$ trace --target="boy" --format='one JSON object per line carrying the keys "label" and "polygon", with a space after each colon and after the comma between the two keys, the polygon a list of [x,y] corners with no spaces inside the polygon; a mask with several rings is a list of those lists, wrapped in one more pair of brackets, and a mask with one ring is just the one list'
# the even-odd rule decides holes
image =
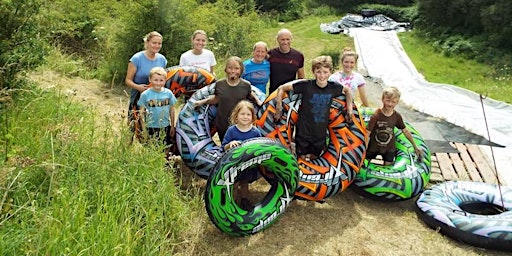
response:
{"label": "boy", "polygon": [[367,148],[366,159],[370,160],[374,158],[378,155],[382,156],[384,161],[384,165],[389,165],[393,164],[396,151],[395,142],[394,127],[401,129],[405,136],[410,141],[414,148],[416,154],[421,160],[422,150],[417,147],[411,133],[406,127],[400,114],[394,109],[400,100],[400,91],[395,87],[388,87],[383,90],[382,97],[382,107],[376,110],[372,116],[367,127],[369,134],[369,142],[367,142]]}
{"label": "boy", "polygon": [[279,86],[277,90],[275,119],[281,118],[282,110],[282,100],[283,92],[287,92],[292,90],[296,93],[302,94],[302,100],[298,112],[298,118],[295,137],[296,151],[297,156],[307,161],[316,159],[324,149],[326,140],[326,132],[329,122],[329,115],[332,99],[345,93],[347,105],[347,113],[346,118],[347,122],[351,122],[352,108],[352,98],[349,89],[328,81],[333,68],[332,59],[330,56],[320,56],[312,60],[312,69],[315,79],[307,80],[300,80]]}
{"label": "boy", "polygon": [[160,140],[160,132],[165,132],[165,137],[164,139],[166,159],[169,159],[170,153],[169,149],[172,144],[172,138],[175,133],[175,116],[174,105],[178,101],[170,90],[164,87],[167,73],[164,68],[158,67],[150,69],[149,79],[151,86],[150,88],[142,93],[138,101],[141,111],[143,132],[148,134],[150,139],[156,140]]}

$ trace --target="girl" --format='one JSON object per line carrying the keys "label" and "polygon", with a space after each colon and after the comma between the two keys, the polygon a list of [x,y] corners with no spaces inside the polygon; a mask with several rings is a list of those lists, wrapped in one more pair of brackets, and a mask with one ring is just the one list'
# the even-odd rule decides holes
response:
{"label": "girl", "polygon": [[179,65],[182,66],[188,65],[189,66],[194,66],[202,68],[214,74],[214,67],[217,63],[213,52],[209,50],[204,48],[207,43],[207,35],[205,31],[201,30],[197,30],[192,34],[191,40],[193,48],[187,51],[181,55]]}
{"label": "girl", "polygon": [[[132,131],[134,132],[137,139],[140,139],[140,121],[138,115],[138,111],[139,109],[137,103],[141,93],[145,91],[149,82],[149,78],[150,70],[155,67],[160,67],[165,68],[167,64],[167,58],[158,52],[161,50],[163,37],[159,32],[154,31],[149,33],[143,38],[145,50],[136,53],[130,58],[125,79],[125,84],[131,88],[130,99],[128,113],[128,122]],[[133,136],[130,141],[130,144],[133,140]]]}
{"label": "girl", "polygon": [[225,68],[226,78],[221,79],[216,82],[214,95],[198,101],[194,102],[195,108],[204,104],[217,104],[217,113],[214,121],[220,141],[222,141],[229,125],[229,118],[230,114],[238,102],[245,99],[253,98],[260,107],[262,103],[251,89],[251,85],[248,81],[241,79],[241,74],[243,73],[244,67],[241,59],[235,55],[227,59]]}
{"label": "girl", "polygon": [[359,97],[364,107],[369,107],[368,100],[366,96],[365,89],[365,82],[364,77],[360,74],[353,71],[356,65],[358,58],[358,54],[353,51],[350,47],[345,47],[342,52],[340,58],[340,64],[343,68],[343,70],[336,72],[330,76],[329,80],[346,87],[350,89],[355,99],[356,89],[359,93]]}
{"label": "girl", "polygon": [[[231,114],[230,119],[231,125],[227,130],[223,140],[222,141],[222,149],[227,150],[240,145],[242,141],[252,138],[258,137],[262,137],[261,132],[253,125],[256,119],[256,112],[252,103],[246,100],[242,100],[236,105]],[[235,183],[235,193],[236,197],[235,200],[244,209],[249,209],[252,205],[247,198],[249,191],[249,183],[250,183],[258,179],[258,172],[257,168],[253,168],[242,174],[237,183]]]}

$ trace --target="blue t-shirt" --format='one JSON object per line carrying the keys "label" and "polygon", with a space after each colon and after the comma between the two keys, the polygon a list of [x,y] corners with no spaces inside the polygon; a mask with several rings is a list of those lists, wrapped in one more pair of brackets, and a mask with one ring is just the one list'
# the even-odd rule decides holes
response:
{"label": "blue t-shirt", "polygon": [[141,94],[138,104],[142,109],[143,106],[146,110],[146,123],[147,127],[154,128],[164,128],[170,125],[170,111],[171,107],[177,102],[177,100],[173,93],[167,88],[163,88],[163,91],[157,92],[152,89],[148,89]]}
{"label": "blue t-shirt", "polygon": [[262,137],[262,135],[259,129],[253,126],[251,129],[245,132],[240,131],[236,126],[237,125],[231,125],[227,130],[222,142],[222,148],[223,150],[225,146],[232,141],[238,140],[239,141],[243,141],[251,138]]}
{"label": "blue t-shirt", "polygon": [[[145,56],[144,51],[141,51],[136,53],[130,58],[130,62],[133,63],[136,68],[136,72],[134,76],[133,81],[137,84],[149,84],[149,74],[151,69],[155,67],[160,67],[165,68],[167,65],[167,59],[161,54],[157,52],[156,57],[153,61],[149,59]],[[132,88],[130,98],[130,102],[134,103],[137,95],[138,95],[138,91]]]}
{"label": "blue t-shirt", "polygon": [[248,59],[243,62],[244,67],[244,71],[242,75],[242,78],[249,81],[253,85],[259,89],[266,94],[266,87],[270,77],[270,62],[265,59],[260,63],[255,63],[252,59]]}

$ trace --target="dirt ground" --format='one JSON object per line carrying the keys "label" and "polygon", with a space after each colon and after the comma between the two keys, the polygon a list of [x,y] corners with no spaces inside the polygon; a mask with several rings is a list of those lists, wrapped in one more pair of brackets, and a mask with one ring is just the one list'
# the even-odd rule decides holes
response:
{"label": "dirt ground", "polygon": [[[329,198],[323,203],[295,200],[286,210],[276,223],[264,231],[248,237],[238,238],[229,236],[223,233],[210,222],[205,210],[203,221],[198,222],[199,227],[198,242],[192,251],[180,253],[184,255],[194,254],[205,255],[412,255],[507,255],[507,254],[478,248],[452,240],[429,228],[415,215],[415,199],[399,202],[388,202],[371,200],[360,196],[349,188]],[[126,124],[126,111],[128,99],[127,88],[112,88],[95,80],[86,80],[61,76],[52,72],[31,73],[31,78],[36,81],[44,88],[54,88],[83,104],[97,107],[98,115],[106,116],[111,120],[114,128]],[[204,189],[205,181],[183,166],[180,172],[184,183]],[[262,180],[254,187],[261,189],[267,188]]]}

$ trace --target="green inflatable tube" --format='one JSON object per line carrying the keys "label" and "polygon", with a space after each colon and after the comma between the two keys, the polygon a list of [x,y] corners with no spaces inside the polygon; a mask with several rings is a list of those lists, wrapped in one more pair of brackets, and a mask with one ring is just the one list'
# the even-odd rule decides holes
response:
{"label": "green inflatable tube", "polygon": [[[413,127],[409,123],[405,122],[407,128],[411,133],[416,144],[419,148],[423,150],[423,155],[421,161],[416,156],[412,145],[400,129],[395,128],[394,131],[396,139],[396,144],[397,151],[395,157],[395,161],[393,165],[385,166],[373,163],[365,159],[362,167],[357,175],[353,184],[354,190],[359,193],[372,199],[398,201],[406,200],[414,197],[420,194],[428,183],[430,179],[431,167],[431,153],[425,142],[417,130]],[[375,109],[367,108],[361,108],[360,113],[363,117],[367,126],[371,116],[373,115]]]}
{"label": "green inflatable tube", "polygon": [[[205,192],[205,206],[210,219],[221,231],[233,236],[245,236],[253,234],[265,229],[275,222],[292,201],[299,182],[299,170],[296,158],[289,150],[276,140],[262,137],[244,141],[240,146],[231,149],[224,153],[215,166],[212,173],[208,179]],[[233,197],[233,185],[242,173],[259,165],[276,176],[267,195],[250,210],[245,210],[236,203]]]}

